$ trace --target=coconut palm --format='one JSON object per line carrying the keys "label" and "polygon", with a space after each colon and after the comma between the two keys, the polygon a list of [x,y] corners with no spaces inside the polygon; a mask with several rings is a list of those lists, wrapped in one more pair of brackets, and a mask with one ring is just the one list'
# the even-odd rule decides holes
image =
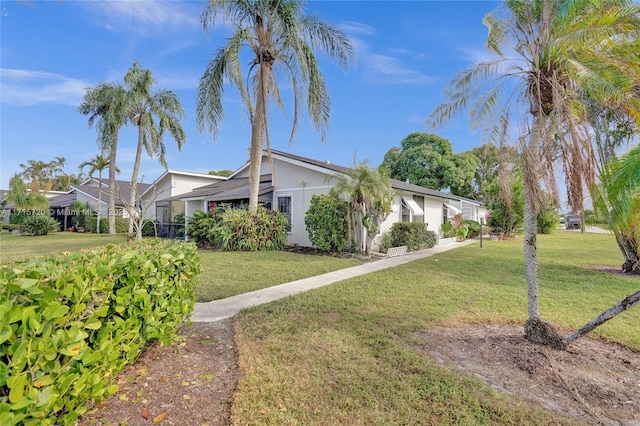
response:
{"label": "coconut palm", "polygon": [[[140,213],[136,207],[138,203],[137,182],[143,146],[150,157],[156,157],[163,167],[167,167],[165,156],[164,134],[168,131],[176,142],[179,150],[187,138],[179,120],[185,117],[180,101],[176,94],[168,90],[163,90],[153,93],[152,89],[155,82],[149,69],[143,69],[136,60],[124,76],[126,96],[126,112],[129,120],[138,130],[138,140],[131,180],[131,188],[129,204],[130,218],[129,232],[134,232],[134,222]],[[142,226],[136,226],[136,239],[142,239]]]}
{"label": "coconut palm", "polygon": [[369,255],[371,242],[384,218],[391,210],[391,201],[393,197],[393,192],[388,175],[383,172],[379,172],[369,167],[366,161],[358,164],[349,170],[346,175],[339,174],[328,178],[336,181],[332,190],[347,197],[355,210],[357,216],[356,220],[350,219],[349,224],[349,229],[355,229],[355,222],[359,224],[360,232],[359,239],[362,251]]}
{"label": "coconut palm", "polygon": [[95,122],[98,132],[98,144],[101,151],[109,153],[109,193],[108,210],[109,234],[114,235],[116,231],[115,224],[115,213],[116,183],[115,177],[117,168],[116,159],[118,140],[118,133],[120,129],[126,122],[125,108],[125,91],[120,85],[113,83],[101,83],[94,88],[87,88],[78,112],[89,116],[88,124],[91,128]]}
{"label": "coconut palm", "polygon": [[[241,96],[250,114],[251,127],[250,170],[249,178],[250,186],[249,211],[257,211],[258,195],[263,144],[270,153],[268,126],[268,112],[270,100],[278,107],[283,108],[276,76],[277,71],[287,74],[292,87],[294,108],[291,140],[295,137],[301,114],[301,106],[306,100],[308,113],[314,126],[321,132],[323,142],[330,115],[330,100],[326,85],[313,52],[317,48],[324,51],[344,68],[353,55],[351,46],[346,35],[336,27],[320,21],[316,16],[303,15],[303,2],[299,0],[210,0],[201,17],[205,31],[220,16],[235,28],[225,47],[219,49],[214,59],[209,62],[200,81],[197,96],[197,122],[200,131],[209,130],[215,138],[223,116],[222,97],[226,80],[238,87]],[[253,57],[246,75],[247,81],[251,79],[252,91],[247,89],[240,63],[241,49],[247,45]]]}
{"label": "coconut palm", "polygon": [[[88,174],[91,178],[95,172],[98,172],[99,180],[98,203],[97,216],[96,220],[97,224],[96,232],[100,234],[100,223],[102,207],[102,192],[103,194],[102,185],[103,184],[102,177],[102,173],[110,164],[110,160],[106,157],[102,155],[97,155],[89,161],[83,162],[79,166],[81,173],[85,167],[89,167]],[[116,171],[119,172],[119,171],[116,167]]]}
{"label": "coconut palm", "polygon": [[475,124],[485,123],[488,135],[504,141],[510,117],[515,115],[520,127],[518,142],[524,165],[525,210],[524,225],[525,267],[528,291],[528,320],[524,323],[527,340],[563,349],[570,341],[561,338],[550,324],[541,319],[538,300],[539,294],[536,230],[536,214],[545,204],[545,191],[550,192],[555,202],[559,202],[554,166],[559,162],[565,175],[569,208],[581,212],[585,185],[593,185],[595,178],[594,153],[585,124],[584,98],[605,100],[619,104],[625,103],[634,109],[629,97],[637,80],[636,68],[639,59],[638,38],[640,31],[640,6],[631,0],[507,0],[502,8],[485,16],[484,21],[489,30],[487,46],[496,59],[477,64],[453,78],[446,91],[447,101],[434,110],[427,121],[431,125],[442,125],[458,112],[469,107],[471,121]]}

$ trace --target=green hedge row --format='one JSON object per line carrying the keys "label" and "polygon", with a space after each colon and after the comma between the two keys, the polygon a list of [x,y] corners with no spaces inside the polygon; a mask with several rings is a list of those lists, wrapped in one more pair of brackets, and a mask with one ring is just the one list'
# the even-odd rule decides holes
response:
{"label": "green hedge row", "polygon": [[[116,217],[115,220],[116,233],[124,233],[128,232],[129,224],[129,219],[118,217]],[[97,227],[97,216],[92,216],[90,217],[86,217],[84,226],[86,232],[92,233],[96,233]],[[109,232],[108,217],[101,217],[100,224],[100,233],[105,234]]]}
{"label": "green hedge row", "polygon": [[194,244],[155,240],[122,247],[113,245],[69,254],[39,258],[0,267],[0,425],[33,425],[74,424],[79,416],[86,412],[89,401],[98,402],[117,390],[117,386],[111,384],[115,375],[136,359],[147,342],[157,338],[168,344],[180,325],[188,322],[195,303],[195,279],[201,268]]}
{"label": "green hedge row", "polygon": [[408,250],[416,250],[428,248],[435,246],[437,239],[436,233],[427,229],[427,224],[414,222],[398,222],[393,224],[390,230],[391,238],[391,244],[393,247],[402,246],[408,246]]}

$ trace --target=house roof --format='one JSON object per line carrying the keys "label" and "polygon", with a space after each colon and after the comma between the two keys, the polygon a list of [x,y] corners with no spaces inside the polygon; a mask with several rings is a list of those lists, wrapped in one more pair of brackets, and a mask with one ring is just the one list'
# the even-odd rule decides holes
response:
{"label": "house roof", "polygon": [[[71,206],[77,198],[77,193],[81,193],[98,201],[100,188],[89,184],[93,182],[100,184],[100,180],[91,178],[78,185],[72,185],[70,191],[64,194],[53,197],[49,200],[50,207],[55,208],[59,208]],[[116,180],[116,186],[119,190],[119,194],[116,198],[116,205],[122,205],[121,199],[128,202],[130,198],[130,182],[120,180]],[[102,192],[102,202],[106,204],[108,197],[108,180],[102,178],[102,185],[106,187]],[[139,183],[137,186],[138,193],[140,194],[148,188],[150,184]]]}
{"label": "house roof", "polygon": [[[212,201],[221,201],[247,199],[249,198],[249,178],[241,177],[217,182],[201,187],[195,189],[188,193],[168,198],[166,200],[171,201],[184,200],[182,201],[205,199]],[[259,196],[269,193],[273,191],[272,176],[269,174],[260,176],[260,183]]]}
{"label": "house roof", "polygon": [[183,176],[196,177],[214,181],[227,180],[227,177],[220,176],[201,173],[192,172],[168,169],[164,173],[154,180],[152,184],[147,187],[141,194],[143,196],[154,187],[157,183],[161,182],[164,178],[170,175],[176,175]]}
{"label": "house roof", "polygon": [[[463,201],[472,204],[481,205],[482,203],[477,201],[452,194],[427,188],[417,185],[390,178],[390,182],[393,189],[406,191],[418,194],[459,201]],[[297,156],[280,151],[272,150],[272,154],[275,156],[286,158],[306,164],[325,169],[329,171],[347,174],[351,169],[347,167],[336,165],[326,161],[325,162]]]}

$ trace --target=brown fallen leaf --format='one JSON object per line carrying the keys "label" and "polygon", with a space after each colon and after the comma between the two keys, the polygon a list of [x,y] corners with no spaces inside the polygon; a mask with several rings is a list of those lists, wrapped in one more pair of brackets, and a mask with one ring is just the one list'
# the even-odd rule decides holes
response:
{"label": "brown fallen leaf", "polygon": [[167,416],[168,414],[168,412],[164,412],[153,418],[153,423],[159,423],[163,421]]}
{"label": "brown fallen leaf", "polygon": [[149,418],[150,414],[150,411],[146,408],[142,410],[141,415],[145,420]]}
{"label": "brown fallen leaf", "polygon": [[264,406],[266,407],[261,408],[259,412],[261,413],[259,414],[266,414],[270,411],[268,407]]}

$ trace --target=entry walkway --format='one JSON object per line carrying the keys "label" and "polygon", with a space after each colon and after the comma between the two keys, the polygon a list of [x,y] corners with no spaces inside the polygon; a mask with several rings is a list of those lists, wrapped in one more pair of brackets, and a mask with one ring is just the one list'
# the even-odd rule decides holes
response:
{"label": "entry walkway", "polygon": [[432,256],[449,250],[471,244],[478,241],[472,240],[445,245],[439,245],[432,248],[406,254],[401,256],[386,258],[316,276],[274,286],[255,291],[205,303],[196,303],[194,312],[191,319],[194,322],[215,322],[233,317],[243,309],[273,301],[288,296],[327,285],[354,277],[389,268],[420,259]]}

